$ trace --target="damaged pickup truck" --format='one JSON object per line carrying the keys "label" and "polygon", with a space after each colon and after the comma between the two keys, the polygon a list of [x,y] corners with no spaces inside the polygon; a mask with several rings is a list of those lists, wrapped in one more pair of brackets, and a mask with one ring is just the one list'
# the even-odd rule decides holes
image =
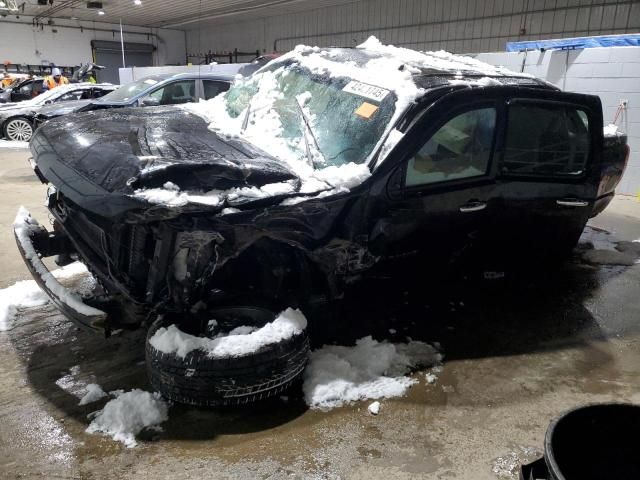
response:
{"label": "damaged pickup truck", "polygon": [[[529,244],[528,255],[562,258],[574,247],[588,219],[605,209],[625,168],[629,151],[622,133],[605,134],[599,97],[563,92],[543,81],[445,52],[420,52],[383,45],[373,38],[356,48],[296,48],[212,100],[189,106],[91,112],[49,122],[37,131],[30,144],[36,176],[49,186],[47,205],[54,220],[49,232],[22,209],[14,225],[19,248],[34,277],[64,314],[83,327],[108,333],[125,328],[148,328],[147,359],[152,386],[172,400],[198,405],[242,403],[273,395],[290,385],[302,372],[308,355],[310,331],[300,310],[319,298],[329,301],[340,299],[347,285],[383,270],[403,274],[404,267],[435,272],[486,248],[509,256],[512,245]],[[81,298],[65,290],[46,269],[40,258],[58,255],[58,262],[82,261],[97,280],[94,294]]]}

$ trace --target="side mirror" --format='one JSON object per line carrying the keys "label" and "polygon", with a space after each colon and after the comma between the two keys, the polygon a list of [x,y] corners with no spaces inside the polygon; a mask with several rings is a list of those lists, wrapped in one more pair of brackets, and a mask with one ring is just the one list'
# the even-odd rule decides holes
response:
{"label": "side mirror", "polygon": [[152,106],[158,106],[160,105],[160,101],[152,97],[147,97],[141,100],[140,105],[143,106],[147,106],[145,107]]}
{"label": "side mirror", "polygon": [[403,181],[405,173],[404,166],[400,164],[395,170],[389,177],[387,185],[387,191],[388,195],[392,198],[402,198],[402,189]]}

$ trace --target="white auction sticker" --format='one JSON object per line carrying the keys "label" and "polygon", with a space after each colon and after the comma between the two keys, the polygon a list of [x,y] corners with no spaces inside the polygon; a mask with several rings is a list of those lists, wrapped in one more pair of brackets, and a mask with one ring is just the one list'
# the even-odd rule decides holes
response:
{"label": "white auction sticker", "polygon": [[343,91],[357,95],[378,102],[380,102],[389,94],[389,90],[384,89],[379,87],[363,83],[356,81],[350,81],[343,89]]}

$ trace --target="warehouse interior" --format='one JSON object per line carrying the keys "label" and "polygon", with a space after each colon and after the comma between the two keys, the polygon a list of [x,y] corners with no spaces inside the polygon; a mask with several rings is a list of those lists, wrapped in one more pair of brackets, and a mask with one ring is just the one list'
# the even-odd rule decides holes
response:
{"label": "warehouse interior", "polygon": [[[0,0],[0,198],[0,362],[0,478],[156,479],[364,479],[575,480],[639,478],[640,390],[640,0]],[[549,142],[536,154],[554,159],[527,172],[529,141]],[[469,165],[437,168],[440,158],[469,159]],[[245,387],[242,375],[259,379]]]}

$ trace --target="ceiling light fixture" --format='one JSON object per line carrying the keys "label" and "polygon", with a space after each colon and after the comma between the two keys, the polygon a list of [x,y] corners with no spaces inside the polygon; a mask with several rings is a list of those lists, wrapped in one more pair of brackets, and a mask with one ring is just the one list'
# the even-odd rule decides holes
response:
{"label": "ceiling light fixture", "polygon": [[142,1],[140,0],[134,0],[134,4],[137,5],[142,5]]}
{"label": "ceiling light fixture", "polygon": [[102,10],[98,10],[98,15],[105,15],[105,12]]}

